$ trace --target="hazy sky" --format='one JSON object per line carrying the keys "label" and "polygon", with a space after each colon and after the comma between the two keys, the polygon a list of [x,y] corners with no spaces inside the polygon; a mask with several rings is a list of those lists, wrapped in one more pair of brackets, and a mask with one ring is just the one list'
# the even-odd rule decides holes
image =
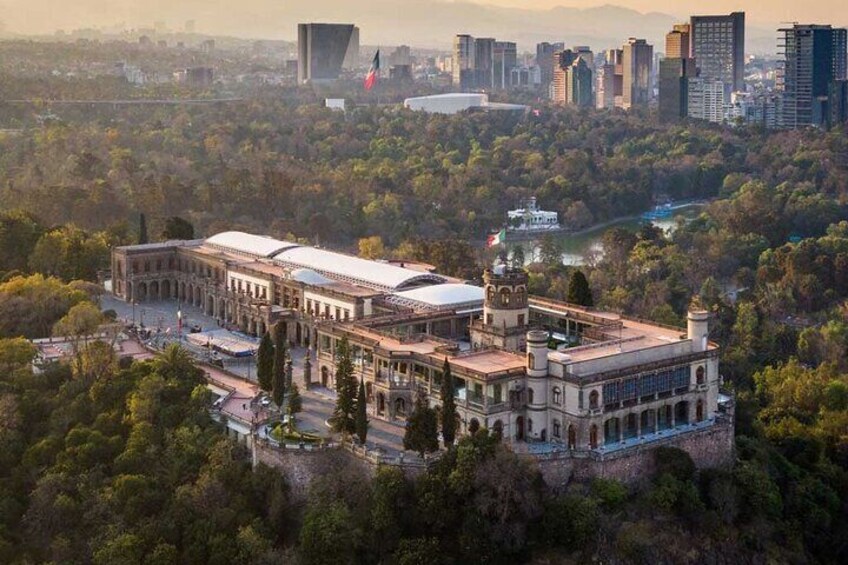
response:
{"label": "hazy sky", "polygon": [[[510,33],[510,21],[516,25],[516,40],[528,44],[537,39],[533,33],[553,36],[552,29],[561,29],[570,36],[588,27],[593,35],[609,33],[616,23],[628,26],[626,30],[614,29],[615,37],[641,33],[638,27],[662,18],[636,18],[631,14],[621,15],[619,22],[566,16],[556,21],[539,14],[534,21],[527,9],[545,10],[557,6],[584,8],[611,4],[644,12],[661,12],[682,21],[690,14],[723,13],[744,9],[753,32],[755,26],[771,35],[779,22],[829,23],[842,26],[848,25],[848,0],[816,0],[809,2],[795,0],[455,0],[465,3],[464,9],[439,5],[454,0],[0,0],[0,29],[26,34],[49,34],[58,29],[124,26],[128,28],[151,27],[154,21],[164,21],[172,29],[181,29],[186,20],[197,20],[197,30],[204,33],[282,39],[293,39],[298,21],[352,21],[362,25],[363,40],[374,43],[400,41],[421,45],[448,45],[456,27],[471,33]],[[480,17],[472,2],[505,8],[519,8],[524,10],[520,16],[489,11],[485,17]],[[660,37],[658,29],[642,31]],[[568,30],[568,24],[581,28]]]}
{"label": "hazy sky", "polygon": [[643,12],[657,11],[674,15],[708,13],[722,13],[736,11],[745,11],[747,17],[754,21],[769,23],[775,23],[783,21],[804,21],[809,23],[840,22],[848,22],[848,0],[816,0],[808,3],[797,0],[705,0],[611,0],[607,1],[591,0],[469,0],[474,2],[511,7],[520,7],[544,9],[558,6],[587,7],[611,4],[627,7]]}

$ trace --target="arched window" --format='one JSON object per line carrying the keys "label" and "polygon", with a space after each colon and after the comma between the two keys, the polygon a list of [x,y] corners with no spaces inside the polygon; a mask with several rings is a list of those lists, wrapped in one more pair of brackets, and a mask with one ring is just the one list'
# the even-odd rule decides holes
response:
{"label": "arched window", "polygon": [[491,303],[494,299],[495,295],[495,290],[493,286],[489,286],[488,288],[487,286],[487,301]]}
{"label": "arched window", "polygon": [[533,388],[528,388],[528,403],[533,404],[534,402],[534,392]]}
{"label": "arched window", "polygon": [[475,418],[472,418],[469,423],[468,428],[468,432],[473,435],[474,434],[480,429],[480,425],[479,421]]}
{"label": "arched window", "polygon": [[696,370],[696,382],[699,386],[700,385],[704,384],[705,380],[705,370],[703,366],[699,366]]}
{"label": "arched window", "polygon": [[559,405],[557,404],[561,404],[561,389],[558,387],[553,387],[552,393],[553,403]]}
{"label": "arched window", "polygon": [[510,305],[511,296],[511,292],[509,288],[504,288],[500,290],[500,298],[501,306],[506,307]]}
{"label": "arched window", "polygon": [[593,389],[589,396],[589,405],[590,409],[597,409],[599,402],[599,395],[597,391]]}
{"label": "arched window", "polygon": [[700,422],[704,420],[704,404],[702,399],[698,399],[696,405],[696,422]]}
{"label": "arched window", "polygon": [[530,352],[528,352],[527,357],[527,367],[532,370],[535,366],[535,357],[534,353]]}

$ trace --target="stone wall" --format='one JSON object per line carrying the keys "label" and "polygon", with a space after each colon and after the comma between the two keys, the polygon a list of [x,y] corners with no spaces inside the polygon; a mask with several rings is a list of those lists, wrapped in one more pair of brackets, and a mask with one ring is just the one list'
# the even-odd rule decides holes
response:
{"label": "stone wall", "polygon": [[660,446],[677,447],[689,453],[698,468],[722,467],[732,464],[734,457],[734,429],[732,423],[725,421],[719,421],[714,425],[705,429],[615,453],[604,454],[596,457],[573,457],[565,453],[560,457],[540,458],[538,462],[540,470],[547,484],[554,489],[564,488],[569,482],[589,480],[598,477],[615,479],[628,484],[634,484],[648,479],[653,475],[655,467],[654,450]]}

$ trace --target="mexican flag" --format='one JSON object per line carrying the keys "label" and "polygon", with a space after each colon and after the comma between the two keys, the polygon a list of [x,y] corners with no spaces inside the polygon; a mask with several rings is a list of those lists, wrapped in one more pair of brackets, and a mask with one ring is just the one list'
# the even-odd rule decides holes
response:
{"label": "mexican flag", "polygon": [[488,247],[492,247],[504,243],[506,239],[506,231],[504,227],[496,234],[490,235],[488,236],[487,245]]}
{"label": "mexican flag", "polygon": [[370,91],[376,84],[379,78],[380,72],[380,51],[378,49],[373,59],[368,73],[364,82],[364,87],[366,91]]}

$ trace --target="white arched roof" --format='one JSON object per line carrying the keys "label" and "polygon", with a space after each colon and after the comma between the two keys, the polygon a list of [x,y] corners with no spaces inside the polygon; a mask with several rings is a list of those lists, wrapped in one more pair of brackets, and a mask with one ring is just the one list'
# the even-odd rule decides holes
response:
{"label": "white arched roof", "polygon": [[299,282],[310,285],[324,285],[332,282],[331,280],[318,273],[311,269],[303,268],[299,268],[291,271],[290,278]]}
{"label": "white arched roof", "polygon": [[207,244],[238,253],[248,255],[268,258],[287,248],[297,247],[297,244],[290,243],[272,238],[267,236],[255,235],[242,232],[232,231],[220,233],[206,239]]}
{"label": "white arched roof", "polygon": [[477,306],[482,305],[484,298],[484,289],[476,286],[456,283],[433,285],[395,293],[390,300],[399,304],[411,306],[420,306],[441,309]]}
{"label": "white arched roof", "polygon": [[447,281],[442,276],[400,267],[394,265],[311,247],[288,247],[275,255],[274,260],[290,268],[306,268],[330,278],[380,290],[400,290],[422,284],[437,284]]}

